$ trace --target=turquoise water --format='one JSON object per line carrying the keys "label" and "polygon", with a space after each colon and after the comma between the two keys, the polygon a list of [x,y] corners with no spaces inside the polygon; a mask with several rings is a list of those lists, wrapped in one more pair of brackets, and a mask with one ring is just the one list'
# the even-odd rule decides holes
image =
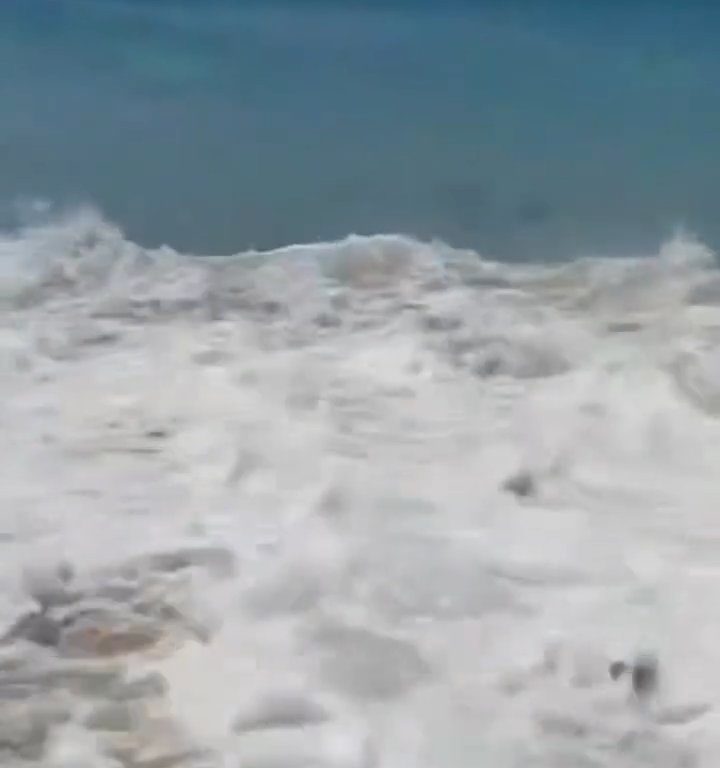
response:
{"label": "turquoise water", "polygon": [[703,4],[523,2],[276,3],[125,0],[4,0],[0,7],[0,159],[0,200],[5,224],[38,198],[60,207],[91,203],[124,228],[128,236],[149,245],[164,243],[198,254],[339,238],[349,233],[401,232],[425,238],[436,237],[504,259],[539,259],[649,250],[680,226],[716,247],[720,241],[716,202],[720,178],[720,11]]}

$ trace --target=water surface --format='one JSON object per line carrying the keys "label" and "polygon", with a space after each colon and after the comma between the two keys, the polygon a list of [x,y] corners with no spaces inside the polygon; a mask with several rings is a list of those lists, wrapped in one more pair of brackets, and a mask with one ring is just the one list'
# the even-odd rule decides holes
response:
{"label": "water surface", "polygon": [[720,13],[706,4],[630,2],[588,6],[562,2],[500,2],[290,3],[6,0],[0,9],[2,199],[7,217],[19,200],[40,198],[60,206],[89,203],[99,207],[134,238],[149,244],[168,243],[191,253],[226,252],[343,237],[349,233],[402,232],[425,238],[437,237],[507,259],[534,259],[649,250],[680,226],[714,244],[720,240],[715,204],[720,168],[718,97]]}

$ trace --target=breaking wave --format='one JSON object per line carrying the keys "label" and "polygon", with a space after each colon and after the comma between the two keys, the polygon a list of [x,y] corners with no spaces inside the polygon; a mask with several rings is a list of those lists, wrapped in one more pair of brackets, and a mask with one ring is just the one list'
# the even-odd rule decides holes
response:
{"label": "breaking wave", "polygon": [[[720,752],[716,723],[718,594],[717,468],[720,457],[720,290],[714,255],[699,243],[678,236],[654,256],[541,265],[495,263],[472,252],[398,236],[363,237],[226,257],[184,255],[167,248],[144,250],[91,210],[5,233],[0,242],[0,479],[4,641],[0,651],[0,752],[6,765],[107,766],[449,766],[683,766],[713,764]],[[655,654],[662,686],[607,673],[645,652]]]}

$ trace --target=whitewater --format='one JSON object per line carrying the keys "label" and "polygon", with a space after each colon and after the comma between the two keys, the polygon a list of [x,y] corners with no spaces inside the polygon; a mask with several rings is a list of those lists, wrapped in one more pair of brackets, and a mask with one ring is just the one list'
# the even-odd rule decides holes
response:
{"label": "whitewater", "polygon": [[[0,624],[0,756],[6,768],[471,768],[714,768],[720,759],[720,278],[713,252],[685,236],[668,241],[655,255],[546,264],[503,264],[436,242],[384,235],[219,258],[143,249],[96,213],[83,211],[3,234],[0,244]],[[609,673],[618,661],[630,666],[644,654],[655,660],[658,676],[646,688]]]}

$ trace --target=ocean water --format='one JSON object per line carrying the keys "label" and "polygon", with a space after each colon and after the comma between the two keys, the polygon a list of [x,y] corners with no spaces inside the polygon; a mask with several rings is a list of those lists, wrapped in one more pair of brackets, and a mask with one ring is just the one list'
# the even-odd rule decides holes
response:
{"label": "ocean water", "polygon": [[715,10],[665,3],[581,9],[562,3],[433,6],[429,3],[279,5],[8,0],[0,6],[4,225],[0,241],[0,765],[13,768],[716,768],[720,759],[720,522],[720,284],[713,229]]}
{"label": "ocean water", "polygon": [[0,210],[10,224],[19,203],[41,199],[56,206],[95,205],[138,242],[196,253],[222,253],[389,232],[444,240],[504,260],[542,260],[600,254],[649,253],[681,227],[714,246],[720,241],[715,205],[720,176],[718,99],[720,12],[711,2],[572,3],[564,0],[466,2],[418,0],[252,2],[248,0],[4,0],[0,9],[1,46]]}

